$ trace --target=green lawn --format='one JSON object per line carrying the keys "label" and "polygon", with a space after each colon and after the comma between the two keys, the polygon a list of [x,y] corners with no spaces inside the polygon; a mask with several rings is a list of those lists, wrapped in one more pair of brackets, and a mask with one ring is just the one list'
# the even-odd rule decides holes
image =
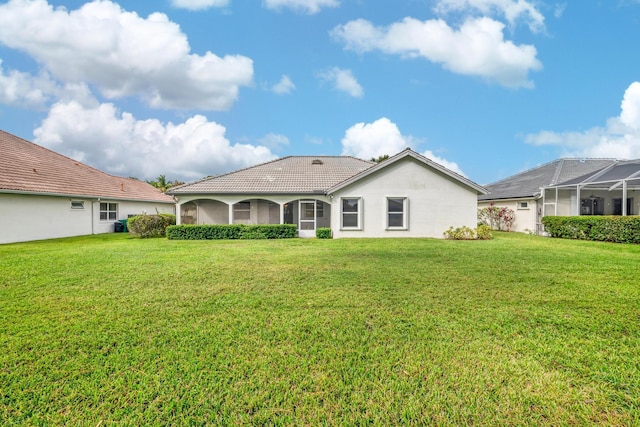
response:
{"label": "green lawn", "polygon": [[232,241],[194,241],[142,240],[116,234],[0,246],[0,425],[201,425],[205,424],[334,425],[640,425],[640,246],[559,240],[511,233],[497,235],[493,241],[448,241],[431,239]]}

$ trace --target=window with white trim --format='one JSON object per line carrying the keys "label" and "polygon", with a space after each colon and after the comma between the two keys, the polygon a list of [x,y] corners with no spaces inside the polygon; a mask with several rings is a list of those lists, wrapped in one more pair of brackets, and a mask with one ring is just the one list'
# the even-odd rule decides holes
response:
{"label": "window with white trim", "polygon": [[387,223],[386,225],[387,229],[407,229],[407,197],[387,197]]}
{"label": "window with white trim", "polygon": [[72,200],[70,203],[71,206],[70,206],[72,210],[83,210],[84,208],[84,201],[80,201]]}
{"label": "window with white trim", "polygon": [[341,198],[341,229],[352,229],[357,230],[361,229],[362,202],[361,198]]}
{"label": "window with white trim", "polygon": [[518,202],[517,206],[519,210],[525,210],[530,209],[529,202],[525,201],[520,201],[522,202]]}
{"label": "window with white trim", "polygon": [[100,202],[100,221],[114,221],[117,219],[117,215],[118,203],[112,203]]}

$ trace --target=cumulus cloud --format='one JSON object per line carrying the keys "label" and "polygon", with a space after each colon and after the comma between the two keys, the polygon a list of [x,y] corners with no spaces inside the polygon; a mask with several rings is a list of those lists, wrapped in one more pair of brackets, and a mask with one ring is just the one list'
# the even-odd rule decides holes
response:
{"label": "cumulus cloud", "polygon": [[197,10],[202,10],[214,7],[224,7],[229,4],[229,0],[170,0],[173,7],[196,11]]}
{"label": "cumulus cloud", "polygon": [[271,87],[273,92],[280,95],[289,94],[296,89],[295,85],[292,81],[287,75],[283,75],[278,83]]}
{"label": "cumulus cloud", "polygon": [[191,53],[186,35],[162,13],[153,13],[145,19],[134,12],[126,12],[118,5],[108,0],[94,1],[72,11],[59,7],[55,9],[44,0],[12,0],[0,6],[0,43],[28,53],[54,77],[64,83],[86,82],[98,88],[109,99],[136,95],[153,107],[164,108],[223,110],[230,108],[237,98],[240,87],[253,84],[253,63],[251,59],[238,55],[217,56],[210,52],[200,55]]}
{"label": "cumulus cloud", "polygon": [[505,24],[487,17],[466,19],[458,29],[450,27],[445,21],[440,19],[422,21],[408,17],[387,27],[375,26],[365,19],[358,19],[336,27],[330,33],[334,39],[344,43],[346,49],[362,53],[378,50],[384,53],[399,55],[406,58],[424,58],[432,62],[441,64],[446,69],[458,74],[479,76],[507,87],[533,87],[533,83],[528,79],[528,73],[542,68],[540,61],[536,58],[537,50],[533,45],[518,45],[504,39],[503,31]]}
{"label": "cumulus cloud", "polygon": [[[420,142],[413,137],[402,135],[396,124],[387,118],[383,117],[371,123],[358,123],[348,128],[342,141],[342,154],[356,157],[366,159],[376,158],[385,155],[394,155],[406,148],[415,145]],[[459,174],[464,175],[456,163],[448,161],[435,155],[432,151],[426,150],[422,155]]]}
{"label": "cumulus cloud", "polygon": [[439,0],[435,8],[438,13],[445,14],[453,12],[463,12],[468,13],[472,11],[476,11],[484,15],[497,15],[502,16],[508,21],[511,26],[515,26],[519,22],[526,22],[532,32],[538,32],[543,31],[545,27],[544,23],[545,19],[543,15],[533,3],[525,0]]}
{"label": "cumulus cloud", "polygon": [[626,90],[621,105],[620,115],[607,120],[605,126],[596,127],[580,132],[574,131],[562,132],[544,131],[534,134],[530,134],[525,137],[526,142],[535,145],[553,145],[561,147],[563,151],[563,156],[617,158],[623,159],[640,158],[640,82],[633,82]]}
{"label": "cumulus cloud", "polygon": [[204,116],[196,115],[179,124],[163,123],[156,119],[138,120],[130,113],[120,112],[110,103],[87,107],[75,101],[55,103],[48,116],[34,132],[35,142],[104,171],[121,176],[132,176],[142,179],[151,179],[163,174],[172,179],[188,181],[249,166],[276,158],[267,147],[244,144],[232,144],[225,136],[226,129],[217,123],[208,121]]}
{"label": "cumulus cloud", "polygon": [[344,92],[353,97],[360,98],[364,96],[364,91],[362,87],[358,82],[351,70],[335,67],[331,69],[320,73],[317,75],[323,80],[330,82],[336,90]]}
{"label": "cumulus cloud", "polygon": [[263,0],[263,4],[266,8],[271,9],[279,10],[283,8],[288,8],[300,12],[308,14],[315,14],[321,11],[322,8],[332,7],[336,7],[340,4],[338,0]]}
{"label": "cumulus cloud", "polygon": [[0,103],[31,109],[44,109],[46,105],[52,98],[52,96],[60,90],[56,83],[46,74],[37,77],[14,70],[9,70],[5,72],[2,66],[2,60],[0,60]]}

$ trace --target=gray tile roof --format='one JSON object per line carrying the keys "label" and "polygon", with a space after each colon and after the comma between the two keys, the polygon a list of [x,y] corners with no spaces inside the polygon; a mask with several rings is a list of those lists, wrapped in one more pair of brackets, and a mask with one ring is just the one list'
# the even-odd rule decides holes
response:
{"label": "gray tile roof", "polygon": [[169,194],[221,194],[219,193],[236,194],[246,193],[259,194],[318,194],[375,165],[375,163],[347,156],[290,156],[255,166],[176,187],[169,190]]}
{"label": "gray tile roof", "polygon": [[566,158],[556,160],[514,175],[485,186],[490,194],[479,196],[479,200],[487,200],[502,199],[535,197],[540,194],[540,187],[549,186],[577,178],[588,174],[592,174],[616,163],[616,159],[574,159]]}
{"label": "gray tile roof", "polygon": [[0,130],[0,192],[30,193],[72,196],[99,197],[124,200],[132,200],[169,203],[176,203],[172,198],[145,182],[132,179],[113,176],[6,132]]}

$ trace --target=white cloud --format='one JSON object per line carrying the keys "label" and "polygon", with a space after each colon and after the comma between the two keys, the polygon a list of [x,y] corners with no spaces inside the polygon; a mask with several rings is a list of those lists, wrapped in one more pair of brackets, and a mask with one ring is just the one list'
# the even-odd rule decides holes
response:
{"label": "white cloud", "polygon": [[229,4],[229,0],[171,0],[172,6],[185,9],[194,11],[207,9],[213,7],[224,7]]}
{"label": "white cloud", "polygon": [[269,148],[273,150],[278,150],[285,146],[289,146],[290,142],[288,138],[285,135],[270,133],[257,140],[261,145]]}
{"label": "white cloud", "polygon": [[332,83],[335,89],[344,92],[353,97],[360,98],[365,95],[362,87],[358,82],[351,70],[335,67],[317,75],[324,80]]}
{"label": "white cloud", "polygon": [[[356,157],[364,159],[370,159],[385,155],[394,155],[406,148],[415,145],[420,142],[413,137],[402,135],[396,124],[392,122],[387,118],[383,117],[371,123],[358,123],[354,125],[346,131],[342,143],[343,148],[342,154]],[[456,163],[448,161],[444,159],[434,155],[432,151],[427,150],[422,154],[426,157],[457,173],[464,175]]]}
{"label": "white cloud", "polygon": [[295,85],[292,81],[287,75],[283,75],[278,83],[271,87],[273,92],[280,95],[285,94],[289,94],[296,89]]}
{"label": "white cloud", "polygon": [[440,13],[445,14],[452,12],[462,12],[466,13],[475,10],[485,15],[502,15],[508,21],[511,26],[515,26],[520,21],[526,22],[532,32],[538,32],[543,31],[545,27],[543,14],[531,2],[524,0],[439,0],[436,6],[436,11]]}
{"label": "white cloud", "polygon": [[317,14],[322,8],[331,7],[336,7],[340,4],[338,0],[263,0],[263,3],[266,8],[278,10],[283,8],[287,8],[304,13],[311,14]]}
{"label": "white cloud", "polygon": [[62,86],[47,73],[43,72],[36,76],[14,70],[8,70],[5,72],[2,66],[2,61],[0,58],[0,103],[23,108],[35,110],[45,110],[49,104],[55,100],[68,100],[75,99],[83,103],[87,103],[96,102],[86,84],[80,83],[70,83]]}
{"label": "white cloud", "polygon": [[15,70],[10,70],[5,73],[2,66],[2,60],[0,60],[0,103],[26,108],[35,109],[44,109],[46,105],[51,99],[52,94],[58,91],[57,85],[46,74],[38,77],[35,77],[27,73],[23,73]]}
{"label": "white cloud", "polygon": [[154,13],[143,19],[134,12],[126,12],[116,4],[106,0],[87,3],[77,10],[69,11],[63,8],[54,8],[44,0],[12,0],[0,6],[0,42],[11,48],[27,52],[54,77],[65,83],[86,82],[97,87],[105,96],[111,99],[135,95],[157,108],[172,108],[222,110],[230,108],[237,98],[240,87],[253,84],[253,64],[251,59],[238,55],[219,57],[210,52],[200,55],[191,53],[187,38],[178,25],[170,21],[165,14]]}
{"label": "white cloud", "polygon": [[563,132],[542,131],[536,134],[530,134],[525,137],[526,142],[535,145],[554,145],[563,148],[562,156],[617,158],[623,159],[640,158],[640,82],[634,82],[626,89],[621,105],[621,112],[619,116],[608,119],[604,127],[594,127],[582,132],[573,131]]}
{"label": "white cloud", "polygon": [[440,19],[423,21],[408,17],[387,27],[377,27],[367,20],[358,19],[336,27],[330,32],[333,38],[344,43],[346,48],[361,53],[379,50],[385,53],[400,55],[407,58],[423,57],[455,73],[482,77],[508,87],[532,87],[533,83],[528,78],[528,73],[543,68],[536,56],[537,52],[533,45],[516,45],[510,41],[505,41],[503,36],[504,24],[489,18],[469,18],[456,30]]}
{"label": "white cloud", "polygon": [[110,103],[86,107],[75,101],[55,103],[48,116],[34,132],[35,142],[109,173],[124,176],[134,176],[141,179],[151,179],[163,174],[169,178],[188,181],[249,166],[276,158],[267,147],[244,144],[231,144],[225,136],[226,129],[217,123],[208,121],[204,116],[196,115],[179,124],[163,123],[156,119],[138,120],[130,113],[121,113]]}

